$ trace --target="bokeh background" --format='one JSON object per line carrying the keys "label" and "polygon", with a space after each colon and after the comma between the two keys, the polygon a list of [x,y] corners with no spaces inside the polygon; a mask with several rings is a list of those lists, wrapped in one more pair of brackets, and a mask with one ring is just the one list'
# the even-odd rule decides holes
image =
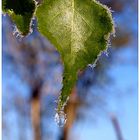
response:
{"label": "bokeh background", "polygon": [[62,128],[57,126],[54,120],[55,111],[57,98],[62,87],[62,80],[63,66],[59,54],[53,46],[38,32],[36,20],[34,18],[32,26],[33,32],[28,36],[22,39],[20,37],[16,31],[16,27],[9,17],[8,15],[2,15],[2,32],[3,36],[2,41],[2,61],[3,59],[2,68],[2,86],[3,90],[2,97],[2,139],[5,140],[138,140],[138,58],[138,25],[137,21],[138,17],[137,8],[137,0],[100,0],[100,2],[105,4],[112,9],[116,28],[116,37],[111,36],[111,47],[107,50],[109,51],[102,54],[95,68],[88,66],[85,71],[79,73],[79,77],[66,108],[65,112],[67,113],[67,124]]}

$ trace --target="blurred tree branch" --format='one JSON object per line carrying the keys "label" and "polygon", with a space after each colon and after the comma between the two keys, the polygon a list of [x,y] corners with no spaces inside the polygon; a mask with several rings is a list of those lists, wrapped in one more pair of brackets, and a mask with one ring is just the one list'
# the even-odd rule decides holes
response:
{"label": "blurred tree branch", "polygon": [[112,124],[116,133],[116,135],[118,140],[124,140],[123,137],[122,133],[119,122],[117,118],[113,113],[110,117]]}

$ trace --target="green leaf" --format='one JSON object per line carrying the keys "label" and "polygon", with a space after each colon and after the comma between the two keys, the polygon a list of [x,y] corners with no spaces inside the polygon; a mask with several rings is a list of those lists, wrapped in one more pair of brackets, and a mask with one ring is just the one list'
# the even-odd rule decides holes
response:
{"label": "green leaf", "polygon": [[64,64],[63,85],[62,92],[58,104],[58,111],[62,110],[71,92],[73,87],[76,83],[78,70],[82,70],[89,64],[94,63],[100,53],[104,50],[106,50],[108,41],[110,34],[114,30],[113,26],[112,17],[110,12],[107,7],[103,6],[98,2],[94,0],[44,0],[42,4],[38,8],[36,12],[38,23],[38,28],[41,33],[50,40],[52,44],[54,44],[60,53]]}
{"label": "green leaf", "polygon": [[4,13],[5,9],[6,0],[2,0],[2,10]]}
{"label": "green leaf", "polygon": [[33,16],[35,9],[35,1],[33,0],[3,0],[2,4],[3,12],[4,12],[8,13],[17,26],[20,32],[24,35],[28,34],[30,30],[30,25],[31,19]]}

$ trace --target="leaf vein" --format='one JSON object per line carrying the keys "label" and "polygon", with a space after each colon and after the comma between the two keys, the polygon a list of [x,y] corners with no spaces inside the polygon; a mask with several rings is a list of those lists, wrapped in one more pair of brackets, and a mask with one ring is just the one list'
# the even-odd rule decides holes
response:
{"label": "leaf vein", "polygon": [[86,20],[78,11],[74,10],[75,12],[76,13],[81,17],[83,21],[87,24],[92,31],[94,31],[94,30],[91,26]]}

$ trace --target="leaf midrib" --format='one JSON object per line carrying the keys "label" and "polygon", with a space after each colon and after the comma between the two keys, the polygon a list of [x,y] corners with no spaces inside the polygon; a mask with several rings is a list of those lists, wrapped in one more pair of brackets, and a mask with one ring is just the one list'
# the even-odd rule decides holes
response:
{"label": "leaf midrib", "polygon": [[[72,28],[71,31],[73,31],[73,27],[74,23],[73,25],[74,21],[74,16],[75,14],[73,13],[77,13],[88,26],[93,32],[94,30],[91,25],[87,22],[86,23],[86,19],[75,9],[74,8],[74,4],[73,4],[72,8],[73,7],[72,11],[73,10],[72,18],[72,22],[71,27]],[[51,20],[51,22],[55,20],[55,18],[57,18],[61,13],[66,12],[64,11],[68,9],[64,9],[62,10],[54,16]],[[72,0],[73,2],[74,3],[74,0]]]}
{"label": "leaf midrib", "polygon": [[[74,0],[72,0],[72,15],[71,28],[71,39],[70,43],[71,41],[70,45],[71,43],[70,48],[70,52],[71,56],[70,54],[71,57],[73,53],[72,50],[72,43],[73,39],[72,41],[73,36],[74,26],[74,4],[75,6]],[[76,60],[74,59],[73,57],[74,61]],[[73,61],[73,63],[74,63],[74,62]]]}
{"label": "leaf midrib", "polygon": [[[75,32],[74,31],[74,18],[75,14],[79,15],[85,24],[90,28],[93,33],[94,31],[94,30],[92,26],[86,21],[85,17],[82,16],[75,8],[75,0],[71,0],[72,4],[71,2],[72,9],[71,7],[72,11],[72,15],[71,28],[70,26],[71,30],[70,43],[71,44],[70,47],[70,56],[72,57],[71,60],[72,58],[74,62],[75,60],[74,56],[73,58],[73,53],[75,53],[75,50],[74,52],[72,48],[73,40],[73,33],[77,33]],[[62,13],[66,11],[68,9],[63,8],[65,9],[63,9],[53,17],[51,21],[54,21],[55,19],[56,18]]]}

